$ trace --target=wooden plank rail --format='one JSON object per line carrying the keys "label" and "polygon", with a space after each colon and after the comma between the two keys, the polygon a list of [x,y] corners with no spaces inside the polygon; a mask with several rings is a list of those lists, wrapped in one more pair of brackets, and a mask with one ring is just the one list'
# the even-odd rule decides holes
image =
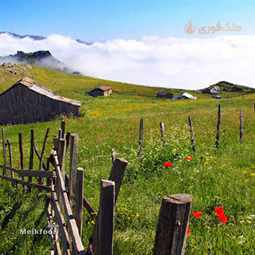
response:
{"label": "wooden plank rail", "polygon": [[63,246],[65,254],[71,254],[70,251],[71,247],[71,243],[66,226],[65,221],[64,215],[62,214],[61,209],[59,203],[57,199],[57,195],[55,190],[54,189],[54,185],[51,185],[51,198],[50,202],[55,214],[55,220],[60,231],[60,237],[62,238]]}
{"label": "wooden plank rail", "polygon": [[[29,170],[22,169],[24,170],[18,170],[14,168],[7,166],[4,167],[11,172],[13,172],[17,174],[22,177],[28,176],[29,177],[36,177],[47,178],[51,178],[55,177],[55,173],[48,171],[49,172],[45,171],[31,170],[27,169]],[[3,168],[4,166],[0,164],[0,168]]]}
{"label": "wooden plank rail", "polygon": [[33,187],[36,188],[41,189],[39,190],[51,191],[50,187],[43,185],[35,183],[32,183],[28,181],[24,181],[19,179],[13,178],[6,176],[0,175],[0,178],[4,179],[17,184],[22,184],[23,186],[27,186],[31,188]]}
{"label": "wooden plank rail", "polygon": [[67,220],[67,224],[66,222],[70,236],[72,241],[72,245],[75,252],[74,254],[85,255],[85,252],[84,247],[82,243],[77,224],[72,211],[68,196],[66,186],[65,188],[65,183],[64,178],[62,174],[58,159],[57,152],[53,150],[52,156],[53,162],[52,162],[55,168],[58,188],[56,188],[56,192],[60,192],[60,194],[57,194],[57,197],[60,197],[59,203],[63,205],[64,210],[64,214]]}

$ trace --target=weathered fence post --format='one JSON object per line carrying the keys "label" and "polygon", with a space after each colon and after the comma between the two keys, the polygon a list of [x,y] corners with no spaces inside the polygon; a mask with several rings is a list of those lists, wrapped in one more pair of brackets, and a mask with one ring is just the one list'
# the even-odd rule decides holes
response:
{"label": "weathered fence post", "polygon": [[78,135],[76,134],[71,134],[70,137],[70,162],[69,171],[70,169],[69,176],[69,197],[73,208],[75,201],[75,196],[76,178],[77,173],[78,155]]}
{"label": "weathered fence post", "polygon": [[254,113],[255,111],[255,104],[254,102],[253,107]]}
{"label": "weathered fence post", "polygon": [[155,240],[155,244],[153,254],[156,255],[183,255],[185,251],[185,247],[186,231],[188,224],[190,211],[191,209],[192,196],[187,194],[178,194],[163,198],[160,211]]}
{"label": "weathered fence post", "polygon": [[79,232],[81,237],[82,233],[82,229],[83,217],[83,203],[84,185],[84,171],[82,168],[78,168],[77,170],[76,179],[76,185],[75,190],[76,188],[75,197],[75,207],[74,214]]}
{"label": "weathered fence post", "polygon": [[244,128],[244,118],[243,111],[240,111],[240,141],[241,145],[243,142]]}
{"label": "weathered fence post", "polygon": [[48,128],[47,128],[44,138],[42,148],[40,155],[39,166],[39,170],[41,170],[42,166],[43,158],[47,143],[47,141],[50,129]]}
{"label": "weathered fence post", "polygon": [[144,122],[143,117],[141,120],[140,118],[139,133],[138,149],[138,158],[141,158],[143,156],[144,138]]}
{"label": "weathered fence post", "polygon": [[65,137],[66,124],[64,120],[62,120],[61,123],[61,138],[64,139]]}
{"label": "weathered fence post", "polygon": [[120,159],[116,158],[113,162],[111,171],[110,175],[109,180],[113,181],[115,184],[115,203],[117,200],[118,196],[122,182],[126,168],[129,162],[124,159]]}
{"label": "weathered fence post", "polygon": [[190,133],[190,137],[192,150],[194,152],[196,151],[195,136],[193,125],[192,121],[191,116],[188,116],[188,124]]}
{"label": "weathered fence post", "polygon": [[57,153],[59,161],[59,163],[63,176],[65,176],[65,165],[64,167],[65,159],[65,154],[66,148],[65,150],[66,144],[66,140],[64,138],[60,138],[58,142],[58,149]]}
{"label": "weathered fence post", "polygon": [[100,255],[112,255],[113,253],[113,240],[114,218],[115,196],[115,186],[114,182],[106,180],[101,180],[101,184],[100,203],[98,219],[97,230],[97,235],[96,250],[95,254]]}
{"label": "weathered fence post", "polygon": [[[29,165],[29,169],[32,170],[33,170],[34,166],[34,148],[35,144],[34,139],[34,131],[35,130],[31,129],[30,134],[30,150]],[[28,178],[28,180],[31,184],[32,183],[32,176]],[[28,191],[31,191],[31,189],[32,188],[28,187]]]}
{"label": "weathered fence post", "polygon": [[[10,168],[12,168],[13,164],[12,163],[13,154],[12,153],[12,145],[10,141],[9,140],[8,138],[6,141],[6,143],[8,150],[9,160],[9,164],[8,164]],[[11,177],[14,178],[14,175],[12,170],[10,169]]]}
{"label": "weathered fence post", "polygon": [[2,139],[3,155],[3,166],[4,164],[3,171],[3,177],[6,173],[6,165],[7,161],[6,154],[6,147],[5,138],[4,131],[3,127],[1,131],[2,135]]}
{"label": "weathered fence post", "polygon": [[220,140],[220,135],[221,119],[221,106],[219,103],[218,108],[217,120],[216,129],[216,140],[215,144],[216,148],[219,148]]}
{"label": "weathered fence post", "polygon": [[[20,164],[20,169],[23,170],[24,168],[24,161],[23,146],[23,142],[22,133],[19,133],[18,136],[19,149],[20,159],[19,158],[20,162],[19,162]],[[21,177],[23,181],[24,181],[24,177]]]}
{"label": "weathered fence post", "polygon": [[160,134],[161,140],[164,144],[165,127],[165,124],[162,122],[160,122]]}

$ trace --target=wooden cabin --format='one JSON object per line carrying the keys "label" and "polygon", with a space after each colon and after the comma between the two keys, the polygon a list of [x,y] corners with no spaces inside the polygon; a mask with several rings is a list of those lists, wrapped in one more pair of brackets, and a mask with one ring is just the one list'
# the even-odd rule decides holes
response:
{"label": "wooden cabin", "polygon": [[92,90],[88,93],[89,95],[94,97],[101,96],[110,96],[112,93],[112,88],[108,86],[101,86]]}
{"label": "wooden cabin", "polygon": [[26,77],[18,81],[12,86],[0,95],[0,124],[12,124],[29,123],[47,121],[53,119],[57,116],[61,115],[65,115],[80,116],[80,108],[81,104],[77,101],[62,97],[57,95],[45,88],[41,87],[35,83],[32,79]]}

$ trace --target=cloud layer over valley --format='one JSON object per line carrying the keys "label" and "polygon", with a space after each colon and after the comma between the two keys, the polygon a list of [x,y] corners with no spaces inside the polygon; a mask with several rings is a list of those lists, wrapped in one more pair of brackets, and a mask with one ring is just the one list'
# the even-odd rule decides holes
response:
{"label": "cloud layer over valley", "polygon": [[48,50],[58,59],[72,69],[87,75],[108,79],[154,86],[172,87],[197,89],[222,80],[226,80],[230,82],[247,85],[255,87],[255,77],[254,73],[255,59],[255,36],[222,36],[206,38],[177,38],[171,37],[167,38],[151,37],[146,37],[140,40],[130,40],[118,39],[102,42],[96,42],[92,44],[85,44],[71,38],[60,35],[51,35],[44,39],[36,40],[28,37],[24,38],[20,38],[7,34],[0,34],[0,56],[5,56],[11,54],[15,54],[17,50],[21,50],[25,52],[32,52],[40,50]]}

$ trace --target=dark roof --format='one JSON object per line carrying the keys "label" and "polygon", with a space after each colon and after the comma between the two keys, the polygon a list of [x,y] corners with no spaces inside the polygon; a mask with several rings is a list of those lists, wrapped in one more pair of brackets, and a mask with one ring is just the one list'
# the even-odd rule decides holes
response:
{"label": "dark roof", "polygon": [[79,106],[82,104],[78,101],[66,98],[55,94],[51,91],[47,89],[37,85],[31,78],[25,77],[23,79],[19,80],[12,86],[0,95],[1,96],[6,93],[10,90],[19,85],[21,85],[25,86],[29,89],[37,93],[48,97],[55,100],[60,101],[74,105]]}

